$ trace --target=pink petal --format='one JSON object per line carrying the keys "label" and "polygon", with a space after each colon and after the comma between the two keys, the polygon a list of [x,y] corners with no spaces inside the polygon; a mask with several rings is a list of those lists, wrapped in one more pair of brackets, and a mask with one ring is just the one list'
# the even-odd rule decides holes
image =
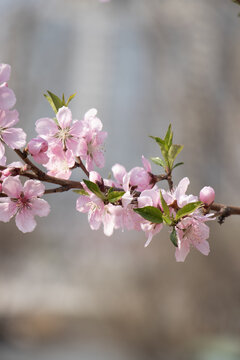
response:
{"label": "pink petal", "polygon": [[66,142],[66,145],[69,150],[71,150],[74,155],[78,156],[79,154],[79,140],[76,138],[68,138]]}
{"label": "pink petal", "polygon": [[0,64],[0,83],[8,82],[10,78],[11,70],[11,66],[7,64],[2,64],[4,63]]}
{"label": "pink petal", "polygon": [[0,139],[0,158],[2,159],[5,153],[5,148],[2,142],[1,141]]}
{"label": "pink petal", "polygon": [[19,120],[19,115],[17,111],[15,110],[0,110],[0,127],[4,128],[7,127],[11,127],[15,125]]}
{"label": "pink petal", "polygon": [[91,205],[91,202],[89,197],[84,195],[80,195],[77,200],[76,203],[76,208],[79,212],[83,212],[84,213],[88,212]]}
{"label": "pink petal", "polygon": [[51,136],[55,135],[58,131],[58,128],[56,123],[52,119],[48,118],[41,118],[36,121],[36,132],[40,135]]}
{"label": "pink petal", "polygon": [[21,183],[18,177],[12,177],[10,176],[3,181],[2,186],[2,191],[7,195],[12,198],[19,198],[20,195],[23,190],[22,184]]}
{"label": "pink petal", "polygon": [[0,89],[0,109],[5,110],[7,110],[11,108],[15,105],[16,101],[16,98],[14,92],[9,88],[5,86],[1,86]]}
{"label": "pink petal", "polygon": [[50,211],[50,207],[47,201],[46,201],[42,199],[37,199],[39,198],[31,200],[31,208],[33,215],[37,215],[41,217],[46,216],[48,215]]}
{"label": "pink petal", "polygon": [[85,113],[84,118],[84,120],[89,120],[90,118],[94,118],[97,114],[97,110],[94,108],[93,108],[89,110]]}
{"label": "pink petal", "polygon": [[73,136],[75,137],[79,137],[82,136],[84,128],[84,126],[82,122],[80,121],[75,121],[70,129],[69,133]]}
{"label": "pink petal", "polygon": [[148,159],[146,159],[142,154],[142,161],[144,168],[147,172],[151,172],[151,165]]}
{"label": "pink petal", "polygon": [[104,155],[102,151],[95,151],[93,154],[93,159],[97,167],[102,168],[104,167],[105,163]]}
{"label": "pink petal", "polygon": [[41,196],[44,194],[45,188],[45,187],[40,181],[36,180],[27,180],[24,185],[23,190],[24,194],[26,197],[26,198],[30,199],[33,197]]}
{"label": "pink petal", "polygon": [[208,242],[207,240],[203,240],[202,242],[194,244],[195,247],[203,254],[207,256],[208,255],[210,251],[210,247]]}
{"label": "pink petal", "polygon": [[1,203],[0,204],[0,221],[7,222],[11,219],[12,216],[14,216],[17,210],[15,203],[14,203],[8,199],[4,199],[5,202]]}
{"label": "pink petal", "polygon": [[175,257],[177,262],[184,262],[186,257],[188,254],[190,250],[190,244],[186,241],[181,244],[181,248],[176,248],[175,253]]}
{"label": "pink petal", "polygon": [[15,221],[18,228],[18,229],[24,233],[28,232],[32,232],[35,228],[36,226],[36,222],[31,212],[32,211],[28,209],[24,209],[20,211],[19,211],[16,216]]}
{"label": "pink petal", "polygon": [[181,196],[185,195],[185,194],[190,183],[189,179],[186,177],[182,179],[179,183],[175,191],[175,196],[177,201],[179,201],[181,197]]}
{"label": "pink petal", "polygon": [[112,168],[113,175],[115,179],[116,179],[119,184],[123,184],[123,178],[126,173],[127,173],[125,167],[119,164],[115,164]]}
{"label": "pink petal", "polygon": [[26,144],[26,133],[20,128],[8,128],[2,132],[2,137],[4,141],[7,145],[13,149],[18,149],[22,147]]}
{"label": "pink petal", "polygon": [[41,164],[46,164],[49,160],[49,158],[46,153],[40,153],[36,155],[33,155],[34,160],[38,163]]}
{"label": "pink petal", "polygon": [[70,127],[72,120],[72,114],[70,109],[64,106],[63,107],[59,109],[56,115],[56,117],[60,126],[64,129],[65,128]]}
{"label": "pink petal", "polygon": [[[4,156],[1,157],[0,155],[0,164],[1,166],[5,166],[6,164],[6,157]],[[1,141],[0,143],[0,149],[1,147]]]}

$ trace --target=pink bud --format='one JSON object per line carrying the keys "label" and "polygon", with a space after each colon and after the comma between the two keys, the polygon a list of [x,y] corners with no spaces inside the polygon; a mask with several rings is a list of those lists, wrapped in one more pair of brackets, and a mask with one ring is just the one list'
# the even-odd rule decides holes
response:
{"label": "pink bud", "polygon": [[199,196],[200,200],[201,201],[206,204],[208,205],[212,204],[215,198],[215,192],[213,188],[209,186],[205,186],[205,187],[201,189]]}
{"label": "pink bud", "polygon": [[37,155],[37,154],[46,152],[48,148],[48,144],[47,141],[40,137],[35,138],[31,139],[29,143],[28,144],[28,149],[31,155]]}

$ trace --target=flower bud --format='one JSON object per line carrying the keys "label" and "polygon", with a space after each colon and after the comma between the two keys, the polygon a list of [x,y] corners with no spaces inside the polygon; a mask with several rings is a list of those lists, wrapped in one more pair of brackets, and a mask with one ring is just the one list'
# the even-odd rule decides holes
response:
{"label": "flower bud", "polygon": [[215,192],[213,188],[209,186],[205,186],[205,187],[201,189],[199,196],[200,200],[201,201],[207,205],[208,205],[212,204],[215,198]]}

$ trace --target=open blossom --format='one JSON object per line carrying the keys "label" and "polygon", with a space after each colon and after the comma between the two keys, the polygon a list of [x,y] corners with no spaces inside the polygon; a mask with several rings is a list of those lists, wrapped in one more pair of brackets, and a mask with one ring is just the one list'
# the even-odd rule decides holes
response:
{"label": "open blossom", "polygon": [[82,136],[83,125],[79,120],[72,121],[72,114],[70,109],[64,106],[58,110],[56,115],[57,123],[51,118],[41,118],[36,121],[36,132],[44,139],[49,143],[49,146],[54,146],[59,145],[65,150],[71,150],[75,156],[81,155],[79,153],[79,141]]}
{"label": "open blossom", "polygon": [[10,77],[11,69],[10,65],[6,64],[0,63],[0,109],[3,110],[8,110],[12,108],[15,105],[16,99],[14,92],[9,88],[8,89],[7,81],[8,83]]}
{"label": "open blossom", "polygon": [[86,167],[88,171],[93,171],[94,162],[98,168],[104,167],[105,162],[103,150],[103,144],[107,136],[106,132],[102,131],[102,123],[100,119],[96,117],[97,113],[97,109],[90,109],[84,116],[84,120],[82,120],[83,129],[82,138],[79,145],[79,154],[83,160],[86,160]]}
{"label": "open blossom", "polygon": [[187,204],[191,202],[195,202],[198,201],[198,197],[193,195],[186,195],[186,192],[188,187],[190,183],[189,179],[186,177],[181,180],[176,188],[171,191],[165,191],[163,188],[162,193],[164,199],[168,205],[174,205],[174,202],[176,202],[178,207],[181,208]]}
{"label": "open blossom", "polygon": [[44,200],[39,198],[44,194],[45,188],[41,182],[37,180],[27,180],[23,187],[18,177],[12,177],[10,176],[3,181],[2,186],[2,192],[8,196],[8,197],[0,199],[0,221],[7,222],[15,215],[16,215],[15,221],[18,228],[24,233],[33,231],[36,225],[36,222],[34,218],[37,215],[41,217],[48,215],[50,210],[49,204]]}
{"label": "open blossom", "polygon": [[59,178],[68,179],[71,175],[71,171],[70,169],[74,166],[75,162],[75,158],[71,150],[67,150],[65,151],[63,150],[61,145],[54,145],[56,146],[52,147],[50,151],[48,152],[49,160],[44,166],[49,170],[47,174],[51,176],[57,177]]}
{"label": "open blossom", "polygon": [[29,152],[33,157],[36,162],[41,164],[45,164],[48,162],[49,158],[46,152],[47,152],[48,148],[48,144],[47,141],[40,137],[36,137],[36,138],[31,139],[29,143],[28,144],[28,150]]}
{"label": "open blossom", "polygon": [[88,218],[89,224],[92,230],[98,230],[103,223],[104,233],[107,236],[112,236],[115,225],[115,219],[114,214],[111,210],[113,211],[114,205],[110,204],[105,205],[103,201],[94,194],[90,192],[89,196],[85,195],[80,195],[77,200],[76,204],[76,208],[79,212],[88,213]]}
{"label": "open blossom", "polygon": [[4,156],[5,150],[4,143],[6,143],[10,148],[14,149],[18,149],[24,146],[26,142],[26,135],[24,131],[20,128],[13,128],[13,127],[19,120],[18,116],[18,112],[15,110],[11,111],[7,110],[0,110],[0,159]]}
{"label": "open blossom", "polygon": [[[113,175],[116,180],[115,182],[115,186],[119,187],[123,187],[125,191],[130,190],[130,188],[134,187],[137,191],[141,191],[152,188],[151,180],[151,176],[148,174],[151,173],[151,166],[149,161],[143,156],[142,155],[142,159],[143,167],[135,167],[132,169],[127,173],[125,167],[119,164],[115,164],[112,168]],[[128,173],[128,185],[129,189],[126,189],[126,176]],[[125,188],[124,186],[125,183]]]}
{"label": "open blossom", "polygon": [[188,254],[191,246],[195,247],[198,250],[204,255],[208,255],[210,250],[209,244],[207,240],[209,236],[209,228],[204,222],[209,220],[209,218],[205,216],[197,216],[191,215],[193,216],[188,216],[184,218],[177,224],[176,229],[177,236],[178,242],[178,247],[176,248],[175,255],[177,262],[183,262]]}

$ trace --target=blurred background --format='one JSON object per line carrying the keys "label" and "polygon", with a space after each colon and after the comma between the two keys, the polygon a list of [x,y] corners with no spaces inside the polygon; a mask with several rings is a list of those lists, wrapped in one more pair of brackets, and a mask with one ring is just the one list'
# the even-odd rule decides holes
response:
{"label": "blurred background", "polygon": [[[99,173],[106,178],[114,162],[124,164],[128,170],[134,166],[141,166],[141,157],[159,156],[159,148],[147,135],[162,136],[171,122],[176,142],[185,145],[179,160],[186,164],[175,170],[174,184],[187,175],[191,182],[188,193],[198,194],[200,189],[207,184],[215,188],[217,201],[240,206],[239,184],[240,150],[240,30],[239,7],[228,0],[116,0],[104,4],[96,0],[0,0],[0,61],[11,64],[13,73],[9,84],[17,96],[16,109],[20,112],[21,125],[28,134],[28,140],[35,135],[35,122],[38,118],[53,115],[42,94],[47,90],[68,95],[78,92],[71,106],[74,118],[81,119],[88,108],[95,107],[109,135],[106,144],[106,167]],[[102,230],[90,231],[86,216],[75,211],[76,194],[70,193],[46,196],[53,209],[47,218],[37,218],[38,226],[34,232],[24,235],[17,229],[13,220],[7,224],[1,223],[0,258],[0,360],[96,360],[153,360],[157,359],[212,360],[240,360],[240,253],[239,218],[232,216],[220,227],[215,221],[210,224],[210,255],[205,257],[193,249],[184,263],[175,263],[174,252],[167,229],[157,235],[148,248],[144,249],[144,233],[116,231],[111,238],[104,237]],[[80,179],[82,175],[77,169],[75,178]],[[9,162],[16,158],[9,152]],[[153,172],[158,173],[159,169],[153,164]]]}

